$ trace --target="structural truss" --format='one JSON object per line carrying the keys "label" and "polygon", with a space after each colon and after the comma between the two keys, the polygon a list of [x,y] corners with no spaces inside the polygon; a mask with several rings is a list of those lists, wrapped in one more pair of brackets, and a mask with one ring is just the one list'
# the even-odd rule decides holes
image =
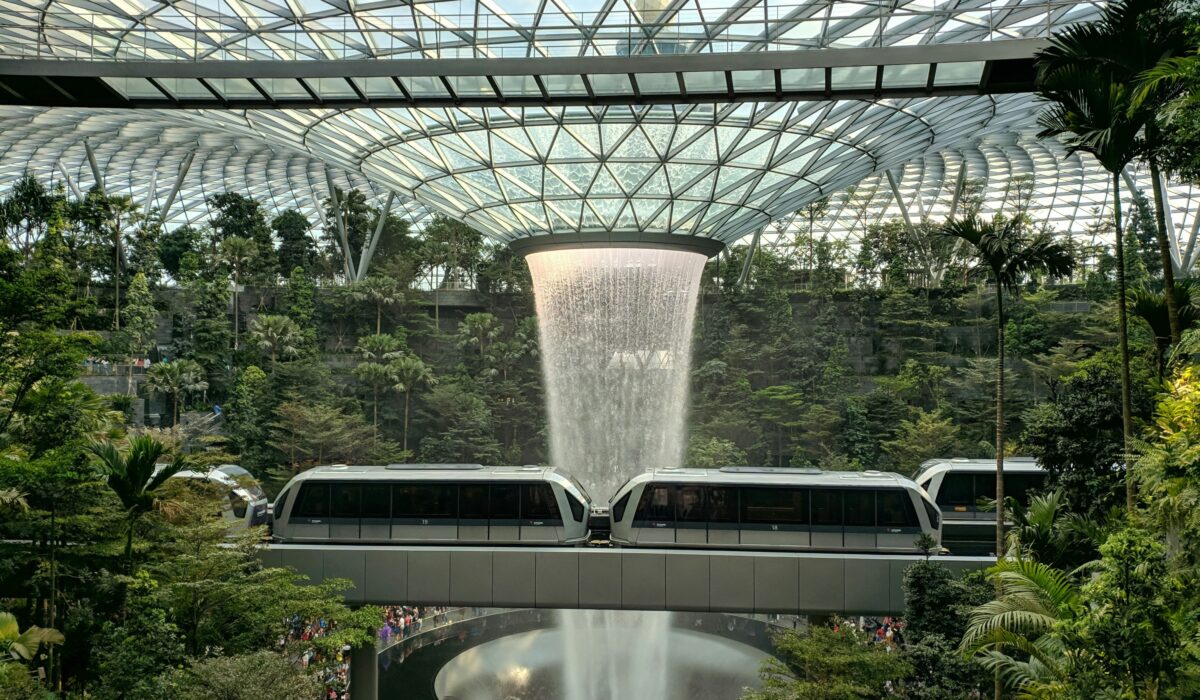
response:
{"label": "structural truss", "polygon": [[[936,216],[948,206],[965,162],[971,180],[987,180],[985,209],[1000,207],[1011,176],[1027,173],[1035,182],[1030,211],[1064,230],[1079,230],[1103,216],[1108,182],[1093,162],[1033,137],[1039,104],[1027,93],[1011,92],[1040,38],[1057,27],[1096,16],[1096,3],[1030,0],[897,2],[589,0],[328,3],[315,0],[170,2],[110,0],[27,2],[0,0],[0,85],[10,106],[0,107],[0,182],[9,182],[25,169],[87,187],[100,173],[108,187],[161,206],[170,199],[169,222],[203,217],[205,195],[231,188],[313,213],[332,183],[366,190],[380,201],[391,192],[415,221],[436,210],[468,222],[501,242],[548,234],[698,235],[731,244],[757,232],[787,230],[789,214],[818,198],[832,198],[823,231],[849,237],[879,218]],[[1170,187],[1178,263],[1188,267],[1196,221],[1190,189]],[[85,107],[96,94],[137,109]],[[82,75],[101,86],[90,98],[77,91]],[[1149,184],[1135,168],[1129,181],[1148,192]],[[984,59],[998,48],[1007,64]]]}

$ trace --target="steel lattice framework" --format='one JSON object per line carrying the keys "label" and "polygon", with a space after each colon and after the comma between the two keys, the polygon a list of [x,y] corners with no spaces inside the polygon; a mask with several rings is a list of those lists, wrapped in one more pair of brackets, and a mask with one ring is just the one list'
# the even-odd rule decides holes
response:
{"label": "steel lattice framework", "polygon": [[[589,74],[585,66],[571,75],[421,75],[410,68],[392,82],[405,96],[490,94],[496,106],[309,108],[284,110],[220,108],[124,110],[0,107],[0,187],[27,169],[87,187],[94,179],[84,139],[110,189],[162,207],[178,183],[179,195],[165,219],[178,223],[204,217],[204,196],[227,189],[248,192],[277,208],[298,207],[313,219],[330,183],[367,190],[378,201],[393,192],[415,222],[436,210],[466,221],[501,242],[542,235],[639,233],[703,236],[730,244],[758,231],[786,230],[791,212],[818,198],[831,197],[830,216],[820,226],[831,235],[854,237],[862,226],[882,218],[936,216],[948,208],[964,161],[971,179],[987,179],[987,208],[1001,207],[1008,179],[1026,173],[1035,181],[1031,213],[1059,228],[1079,229],[1103,216],[1108,182],[1094,162],[1032,137],[1040,105],[1027,93],[799,101],[733,101],[716,93],[769,79],[760,71]],[[164,65],[286,61],[428,60],[653,57],[839,49],[866,50],[1028,39],[1097,14],[1097,2],[937,0],[856,3],[813,0],[678,1],[459,0],[448,2],[324,2],[317,0],[239,0],[188,2],[145,0],[0,0],[0,57],[17,60],[158,62]],[[276,79],[264,73],[260,80],[167,78],[152,82],[154,95],[219,99],[242,89],[267,98],[290,91],[313,98],[350,94],[369,101],[367,78]],[[773,73],[773,83],[810,80],[817,70],[826,89],[934,83],[936,71],[928,65],[882,63],[864,68],[839,65]],[[712,98],[689,104],[629,104],[554,105],[554,94],[624,94],[658,82],[691,94],[720,78]],[[1191,189],[1171,186],[1173,229],[1181,267],[1191,262],[1196,220]],[[983,63],[961,60],[937,66],[936,75],[980,82]],[[532,93],[547,104],[505,105],[505,96]],[[1148,192],[1149,184],[1135,168],[1130,180]]]}

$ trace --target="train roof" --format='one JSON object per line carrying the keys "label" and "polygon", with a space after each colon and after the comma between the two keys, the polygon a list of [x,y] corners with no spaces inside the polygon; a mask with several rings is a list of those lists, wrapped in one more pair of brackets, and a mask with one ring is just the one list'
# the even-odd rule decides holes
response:
{"label": "train roof", "polygon": [[[918,482],[935,473],[952,471],[961,472],[983,473],[996,471],[996,462],[994,458],[980,459],[952,458],[937,458],[925,461],[920,465],[916,479]],[[1033,457],[1005,457],[1004,462],[1005,471],[1019,473],[1040,473],[1045,471]]]}
{"label": "train roof", "polygon": [[641,475],[639,481],[693,482],[698,481],[735,485],[816,485],[853,487],[895,485],[901,486],[916,485],[910,479],[895,473],[871,470],[859,472],[855,471],[824,471],[816,469],[735,466],[716,469],[660,469],[648,471]]}
{"label": "train roof", "polygon": [[559,472],[555,467],[533,466],[488,466],[476,464],[400,464],[378,465],[346,465],[338,464],[315,467],[297,474],[292,481],[315,480],[339,480],[368,478],[373,480],[396,481],[459,481],[518,480],[543,481]]}

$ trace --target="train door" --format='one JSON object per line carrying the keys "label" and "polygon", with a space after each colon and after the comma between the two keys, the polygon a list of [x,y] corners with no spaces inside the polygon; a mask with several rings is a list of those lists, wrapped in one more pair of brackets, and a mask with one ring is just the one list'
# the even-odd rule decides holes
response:
{"label": "train door", "polygon": [[705,502],[705,491],[703,486],[692,484],[675,486],[675,540],[676,544],[695,545],[707,545],[707,520]]}
{"label": "train door", "polygon": [[707,490],[706,506],[708,521],[707,541],[709,545],[718,547],[729,546],[736,546],[740,543],[739,522],[739,491],[736,487],[722,486],[709,486]]}
{"label": "train door", "polygon": [[811,546],[818,549],[839,550],[844,549],[843,532],[843,495],[841,491],[827,488],[813,488],[811,492]]}
{"label": "train door", "polygon": [[336,483],[331,485],[331,509],[329,523],[330,538],[334,540],[344,540],[355,541],[359,539],[361,484],[355,483]]}
{"label": "train door", "polygon": [[844,524],[843,545],[846,549],[860,551],[876,549],[876,506],[874,489],[849,489],[844,492]]}
{"label": "train door", "polygon": [[559,542],[563,525],[556,498],[550,485],[544,481],[521,485],[520,509],[521,513],[520,538],[521,542]]}
{"label": "train door", "polygon": [[920,534],[921,529],[912,495],[909,491],[901,489],[881,489],[876,494],[876,521],[877,525],[876,542],[879,549],[913,550],[916,537]]}
{"label": "train door", "polygon": [[287,526],[290,538],[327,540],[329,536],[330,494],[330,484],[306,480],[300,487],[290,513]]}
{"label": "train door", "polygon": [[487,484],[462,484],[459,488],[459,518],[458,537],[460,542],[487,542],[489,538],[489,490]]}
{"label": "train door", "polygon": [[452,541],[458,538],[457,508],[458,504],[458,486],[454,483],[418,482],[398,483],[393,486],[392,522],[391,535],[393,541]]}
{"label": "train door", "polygon": [[493,542],[510,543],[520,542],[520,486],[516,484],[495,483],[490,485],[489,516],[489,540]]}
{"label": "train door", "polygon": [[673,499],[673,487],[668,484],[649,483],[645,486],[635,512],[633,522],[632,539],[635,544],[673,544],[676,540]]}
{"label": "train door", "polygon": [[360,502],[359,538],[364,541],[388,541],[391,536],[391,485],[384,483],[363,483]]}

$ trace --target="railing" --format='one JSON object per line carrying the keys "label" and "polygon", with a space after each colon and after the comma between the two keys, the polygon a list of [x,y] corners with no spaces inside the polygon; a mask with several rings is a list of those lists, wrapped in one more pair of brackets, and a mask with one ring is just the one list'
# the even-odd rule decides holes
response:
{"label": "railing", "polygon": [[834,0],[766,2],[749,12],[742,6],[706,8],[703,16],[691,5],[673,10],[578,12],[549,19],[539,14],[477,12],[467,15],[436,13],[433,4],[413,3],[411,11],[382,14],[366,11],[292,20],[273,15],[258,16],[195,12],[170,4],[137,19],[113,13],[0,12],[9,36],[28,36],[26,40],[5,39],[0,57],[87,60],[307,60],[544,57],[701,53],[870,47],[1042,37],[1055,27],[1093,17],[1102,3],[1093,1],[1043,0],[985,7],[894,6],[892,1],[841,3]]}

